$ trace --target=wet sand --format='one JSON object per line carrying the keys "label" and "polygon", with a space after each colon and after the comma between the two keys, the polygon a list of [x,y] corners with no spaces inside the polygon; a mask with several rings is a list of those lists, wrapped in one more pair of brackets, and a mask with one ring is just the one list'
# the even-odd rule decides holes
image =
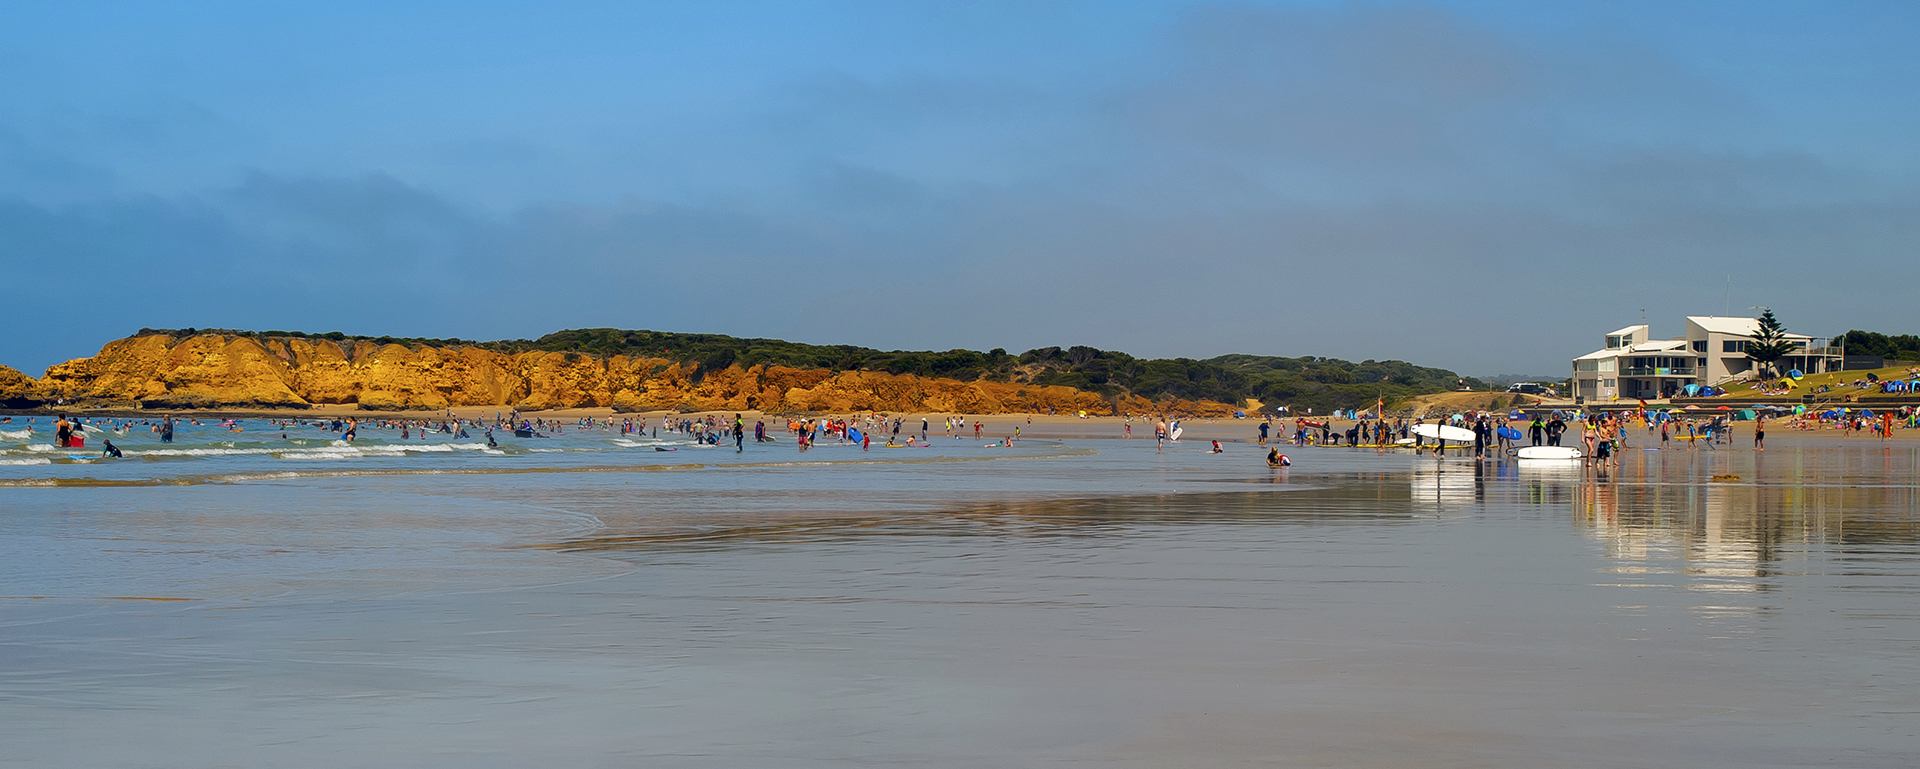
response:
{"label": "wet sand", "polygon": [[[730,452],[632,456],[686,462],[642,472],[280,476],[169,488],[0,488],[0,627],[0,740],[8,762],[36,766],[374,765],[925,766],[1730,767],[1911,765],[1920,690],[1920,446],[1798,435],[1769,450],[1628,452],[1618,469],[1296,447],[1291,471],[1268,471],[1251,451],[1208,456],[1189,441],[1158,455],[1151,440],[1069,439],[1051,451],[979,462],[970,440],[919,453],[763,446],[724,466]],[[341,460],[384,467],[488,466],[486,456],[407,456]],[[621,456],[562,452],[497,460],[608,463]],[[1035,420],[1034,432],[1075,430],[1082,420]]]}

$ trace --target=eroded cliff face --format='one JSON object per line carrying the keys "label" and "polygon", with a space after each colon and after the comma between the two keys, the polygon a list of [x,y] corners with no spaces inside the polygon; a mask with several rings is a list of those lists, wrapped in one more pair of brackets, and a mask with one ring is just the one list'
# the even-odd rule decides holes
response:
{"label": "eroded cliff face", "polygon": [[15,408],[29,407],[38,403],[37,384],[35,380],[16,370],[5,366],[0,366],[0,406]]}
{"label": "eroded cliff face", "polygon": [[[324,404],[355,404],[361,409],[387,411],[444,409],[453,406],[504,406],[526,411],[609,406],[620,411],[703,410],[950,412],[980,414],[1022,412],[1113,414],[1114,404],[1096,394],[1068,387],[928,378],[869,371],[834,372],[761,365],[706,371],[668,359],[552,352],[503,353],[472,346],[440,347],[292,338],[260,339],[207,334],[183,338],[149,334],[110,342],[95,356],[52,366],[39,381],[0,366],[0,402],[14,407],[53,402],[157,408],[300,408]],[[1121,401],[1119,409],[1140,415],[1168,409],[1195,415],[1223,414],[1232,407],[1212,402],[1153,403],[1135,396]]]}

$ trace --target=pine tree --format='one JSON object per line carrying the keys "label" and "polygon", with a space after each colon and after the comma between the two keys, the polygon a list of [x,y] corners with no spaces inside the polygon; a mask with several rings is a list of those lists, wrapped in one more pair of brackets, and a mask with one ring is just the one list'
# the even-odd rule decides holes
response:
{"label": "pine tree", "polygon": [[1774,363],[1793,352],[1796,348],[1793,342],[1787,340],[1784,325],[1774,315],[1770,309],[1766,309],[1758,320],[1759,327],[1746,345],[1746,357],[1767,370],[1769,379],[1776,374]]}

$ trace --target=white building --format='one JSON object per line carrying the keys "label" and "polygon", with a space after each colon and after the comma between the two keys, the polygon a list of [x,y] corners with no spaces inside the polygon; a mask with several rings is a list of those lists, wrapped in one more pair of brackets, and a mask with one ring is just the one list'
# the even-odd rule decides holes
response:
{"label": "white building", "polygon": [[[1619,399],[1666,398],[1683,392],[1687,385],[1715,385],[1752,376],[1753,362],[1745,356],[1746,346],[1759,329],[1757,319],[1708,316],[1687,316],[1685,336],[1653,341],[1649,325],[1628,326],[1605,335],[1605,348],[1573,359],[1573,396],[1587,402]],[[1842,350],[1823,339],[1794,334],[1784,336],[1797,349],[1779,362],[1780,369],[1816,373],[1841,370],[1843,363]]]}

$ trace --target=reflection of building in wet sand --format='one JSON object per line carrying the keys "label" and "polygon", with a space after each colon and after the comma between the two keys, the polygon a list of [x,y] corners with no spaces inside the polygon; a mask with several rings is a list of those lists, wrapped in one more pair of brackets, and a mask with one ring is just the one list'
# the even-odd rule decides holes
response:
{"label": "reflection of building in wet sand", "polygon": [[1687,587],[1698,590],[1738,590],[1767,589],[1766,579],[1778,571],[1782,562],[1805,560],[1808,549],[1869,549],[1880,543],[1910,544],[1920,540],[1920,497],[1913,486],[1718,482],[1600,482],[1578,486],[1573,507],[1575,525],[1591,527],[1613,557],[1631,561],[1680,560],[1687,574],[1696,576]]}

